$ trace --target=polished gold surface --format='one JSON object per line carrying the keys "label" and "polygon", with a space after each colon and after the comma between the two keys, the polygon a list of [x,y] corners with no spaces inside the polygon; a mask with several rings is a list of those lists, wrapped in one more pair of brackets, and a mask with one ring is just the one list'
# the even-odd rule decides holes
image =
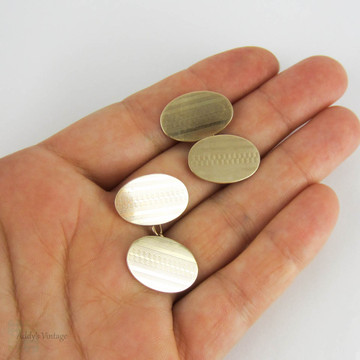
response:
{"label": "polished gold surface", "polygon": [[160,236],[145,236],[133,242],[127,254],[127,263],[130,271],[136,279],[144,285],[152,289],[163,292],[172,293],[183,291],[193,284],[198,274],[198,267],[195,259],[191,252],[185,247],[179,243],[171,239]]}
{"label": "polished gold surface", "polygon": [[179,141],[192,142],[217,133],[226,127],[231,120],[233,115],[233,107],[229,100],[224,96],[216,92],[204,91],[197,91],[184,94],[171,101],[164,109],[161,115],[160,120],[161,127],[165,134],[171,138]]}
{"label": "polished gold surface", "polygon": [[249,141],[238,136],[230,135],[217,135],[208,137],[194,144],[189,153],[188,158],[188,163],[191,171],[199,177],[205,180],[217,183],[231,183],[246,179],[254,173],[258,168],[260,161],[260,156],[256,147]]}
{"label": "polished gold surface", "polygon": [[175,219],[186,209],[188,202],[188,193],[184,184],[176,178],[165,174],[152,174],[139,177],[129,182],[122,187],[117,194],[115,200],[115,207],[121,217],[130,222],[139,225],[157,225],[166,223]]}

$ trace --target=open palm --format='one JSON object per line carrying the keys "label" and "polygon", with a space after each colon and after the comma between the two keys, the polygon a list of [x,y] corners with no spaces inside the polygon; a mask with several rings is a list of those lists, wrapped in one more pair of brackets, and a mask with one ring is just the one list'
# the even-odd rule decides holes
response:
{"label": "open palm", "polygon": [[[0,359],[221,359],[256,319],[286,287],[319,250],[335,224],[338,208],[336,196],[328,187],[316,183],[327,175],[358,146],[360,134],[359,122],[348,109],[330,106],[346,89],[346,74],[338,63],[326,57],[312,57],[277,75],[278,63],[272,54],[260,48],[240,48],[208,58],[122,101],[90,115],[41,143],[0,160],[0,281],[1,285],[0,310]],[[199,276],[191,291],[179,295],[160,293],[146,288],[132,277],[126,266],[126,253],[132,241],[150,232],[149,228],[133,225],[120,218],[114,207],[115,194],[120,185],[131,178],[151,173],[165,173],[179,178],[188,188],[190,201],[186,212],[178,221],[165,226],[165,235],[187,246],[198,260]],[[181,94],[197,90],[209,90],[223,93],[234,105],[234,120],[223,132],[242,136],[255,143],[262,156],[261,168],[249,179],[226,187],[201,180],[192,174],[187,167],[187,155],[191,144],[176,143],[162,133],[159,123],[160,113],[167,103]],[[307,124],[282,142],[287,136],[303,123]]]}

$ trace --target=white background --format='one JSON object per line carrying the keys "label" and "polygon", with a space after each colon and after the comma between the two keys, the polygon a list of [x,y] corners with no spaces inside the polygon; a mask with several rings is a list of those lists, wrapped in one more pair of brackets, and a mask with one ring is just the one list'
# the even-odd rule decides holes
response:
{"label": "white background", "polygon": [[[255,45],[267,48],[277,55],[283,69],[308,56],[319,54],[330,55],[344,64],[349,76],[349,92],[338,102],[360,114],[360,27],[359,22],[360,4],[358,0],[317,0],[308,1],[274,0],[255,1],[207,0],[180,1],[162,0],[119,0],[60,0],[0,0],[0,157],[37,142],[96,109],[117,101],[209,55],[239,46]],[[266,360],[302,360],[306,359],[329,360],[337,359],[360,360],[360,244],[359,239],[360,189],[359,150],[324,181],[335,189],[340,199],[341,213],[337,227],[321,253],[285,293],[250,330],[225,359]]]}

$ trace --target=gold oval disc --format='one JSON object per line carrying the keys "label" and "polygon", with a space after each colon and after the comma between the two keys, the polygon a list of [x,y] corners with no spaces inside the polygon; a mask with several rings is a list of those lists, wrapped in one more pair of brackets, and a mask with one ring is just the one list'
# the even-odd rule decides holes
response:
{"label": "gold oval disc", "polygon": [[203,179],[211,182],[220,183],[231,183],[243,180],[251,176],[258,169],[260,162],[260,155],[256,147],[249,141],[241,137],[232,135],[216,135],[201,140],[191,147],[188,157],[188,163],[191,170],[194,174]]}
{"label": "gold oval disc", "polygon": [[179,141],[190,142],[196,141],[205,137],[216,134],[227,126],[233,117],[233,108],[231,102],[224,96],[218,93],[209,91],[195,91],[180,96],[171,101],[164,109],[160,117],[160,121],[161,127],[164,133],[171,138]]}
{"label": "gold oval disc", "polygon": [[191,252],[183,245],[171,239],[160,236],[146,236],[134,241],[128,251],[127,258],[128,268],[135,278],[144,285],[155,290],[170,293],[180,292],[186,289],[192,285],[196,279],[198,272],[198,267],[195,259]]}
{"label": "gold oval disc", "polygon": [[123,186],[118,192],[115,199],[115,207],[121,217],[132,223],[140,225],[158,225],[166,223],[173,220],[183,213],[187,206],[189,197],[186,187],[181,181],[174,177],[164,174],[151,174],[136,178]]}

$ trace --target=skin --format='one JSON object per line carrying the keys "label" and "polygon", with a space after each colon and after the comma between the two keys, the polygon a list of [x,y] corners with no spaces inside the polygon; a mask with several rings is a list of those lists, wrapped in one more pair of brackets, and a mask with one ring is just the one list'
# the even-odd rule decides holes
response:
{"label": "skin", "polygon": [[[341,107],[328,107],[345,92],[347,78],[342,66],[333,59],[318,56],[309,58],[278,74],[278,62],[272,54],[263,49],[250,47],[231,50],[206,59],[120,102],[93,113],[41,143],[1,159],[0,170],[0,358],[9,359],[221,359],[271,303],[279,296],[321,248],[334,227],[339,210],[336,196],[331,189],[318,183],[357,148],[360,137],[359,121],[351,111]],[[166,173],[181,179],[189,189],[190,203],[183,217],[165,226],[165,235],[182,243],[192,251],[199,264],[199,276],[193,287],[184,294],[165,294],[148,289],[134,279],[126,267],[126,253],[132,241],[150,232],[148,228],[127,223],[116,213],[113,203],[118,188],[131,178],[150,173]],[[228,97],[234,105],[234,119],[224,132],[245,137],[257,146],[262,156],[261,166],[253,177],[226,187],[206,182],[193,175],[187,167],[187,155],[191,144],[177,143],[163,135],[159,125],[160,113],[167,103],[178,95],[195,90],[217,91]],[[64,340],[42,338],[42,332],[66,335]],[[16,336],[27,333],[40,335],[36,342]],[[305,126],[274,148],[283,139],[306,121]]]}

